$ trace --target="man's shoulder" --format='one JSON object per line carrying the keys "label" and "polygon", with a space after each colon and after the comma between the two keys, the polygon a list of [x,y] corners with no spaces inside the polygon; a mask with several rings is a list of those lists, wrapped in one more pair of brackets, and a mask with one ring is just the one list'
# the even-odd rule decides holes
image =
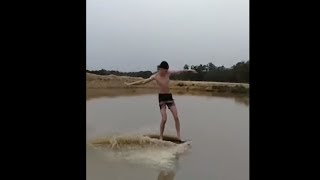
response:
{"label": "man's shoulder", "polygon": [[168,71],[167,74],[168,78],[169,77],[174,74],[174,71]]}
{"label": "man's shoulder", "polygon": [[173,75],[178,71],[174,70],[169,70],[167,73],[169,76]]}

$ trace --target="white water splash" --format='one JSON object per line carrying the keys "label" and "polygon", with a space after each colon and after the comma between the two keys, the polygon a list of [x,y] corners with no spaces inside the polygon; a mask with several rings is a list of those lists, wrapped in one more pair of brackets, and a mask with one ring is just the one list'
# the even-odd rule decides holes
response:
{"label": "white water splash", "polygon": [[177,144],[167,141],[163,141],[143,136],[127,136],[114,136],[101,139],[92,142],[92,147],[99,151],[108,161],[125,161],[129,163],[144,165],[152,168],[164,170],[174,170],[176,162],[179,156],[185,152],[190,148],[190,144]]}

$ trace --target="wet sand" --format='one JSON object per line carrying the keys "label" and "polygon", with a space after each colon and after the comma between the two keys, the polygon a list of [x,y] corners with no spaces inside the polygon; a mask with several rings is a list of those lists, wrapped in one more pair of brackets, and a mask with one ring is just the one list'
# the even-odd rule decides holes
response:
{"label": "wet sand", "polygon": [[[157,96],[158,91],[157,89],[145,88],[136,88],[132,89],[120,88],[95,89],[93,89],[87,88],[87,94],[86,92],[87,98],[86,96],[87,100],[93,99],[101,97],[110,97],[131,96],[135,96],[152,95]],[[174,89],[170,91],[175,95],[179,95],[200,96],[208,96],[206,97],[214,96],[230,98],[232,98],[238,103],[242,103],[246,105],[249,105],[249,96],[245,94],[220,93],[215,92],[199,91],[193,90],[195,91],[178,90]]]}

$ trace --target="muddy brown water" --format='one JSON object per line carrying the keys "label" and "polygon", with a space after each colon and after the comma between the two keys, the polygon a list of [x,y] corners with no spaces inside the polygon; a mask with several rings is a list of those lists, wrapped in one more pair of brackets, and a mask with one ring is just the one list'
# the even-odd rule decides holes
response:
{"label": "muddy brown water", "polygon": [[[140,134],[158,133],[161,118],[158,103],[157,96],[154,92],[146,93],[132,93],[128,96],[120,90],[112,95],[91,90],[90,94],[97,94],[87,98],[87,180],[94,180],[166,180],[186,180],[203,179],[226,180],[249,180],[249,112],[248,97],[221,96],[197,93],[191,94],[175,93],[174,97],[179,113],[181,124],[181,133],[183,137],[192,140],[191,146],[177,145],[173,143],[164,143],[158,140],[146,140],[141,138]],[[98,138],[105,138],[112,143],[120,146],[116,149],[91,147],[90,142]],[[168,119],[165,134],[175,135],[174,120],[168,110]]]}

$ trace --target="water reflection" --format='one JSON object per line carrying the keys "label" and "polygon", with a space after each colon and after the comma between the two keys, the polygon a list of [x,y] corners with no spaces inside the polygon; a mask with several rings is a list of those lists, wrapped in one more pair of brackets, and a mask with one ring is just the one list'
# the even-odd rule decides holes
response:
{"label": "water reflection", "polygon": [[177,154],[175,158],[176,158],[175,160],[175,164],[173,168],[169,170],[168,169],[166,170],[161,170],[157,178],[157,180],[174,180],[177,168],[179,168],[179,162],[180,156],[182,156],[185,154]]}
{"label": "water reflection", "polygon": [[168,171],[170,172],[165,171],[161,171],[158,176],[157,180],[174,180],[175,174],[175,172],[173,171]]}
{"label": "water reflection", "polygon": [[236,103],[243,104],[247,106],[249,106],[249,97],[235,97],[234,99]]}

